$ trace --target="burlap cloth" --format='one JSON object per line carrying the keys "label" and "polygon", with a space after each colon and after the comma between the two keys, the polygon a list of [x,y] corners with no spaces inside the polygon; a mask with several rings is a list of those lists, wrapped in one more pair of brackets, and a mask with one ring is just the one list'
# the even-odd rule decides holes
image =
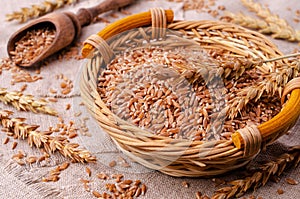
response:
{"label": "burlap cloth", "polygon": [[[16,150],[11,149],[12,140],[7,145],[0,144],[0,198],[93,198],[91,193],[85,191],[78,179],[82,178],[89,179],[85,170],[86,165],[92,169],[91,187],[100,191],[105,191],[104,183],[97,179],[95,173],[104,172],[108,174],[123,173],[126,179],[139,179],[147,185],[148,190],[145,196],[140,198],[195,198],[195,192],[200,191],[204,194],[211,195],[215,189],[213,179],[193,178],[177,178],[168,176],[158,172],[147,169],[142,166],[131,161],[120,153],[108,136],[98,127],[96,123],[87,112],[84,106],[79,105],[81,101],[78,86],[78,77],[82,66],[85,60],[78,61],[71,59],[62,61],[54,60],[47,66],[41,67],[41,75],[43,79],[33,83],[29,83],[25,93],[40,97],[48,96],[50,88],[59,88],[60,81],[55,80],[56,75],[63,74],[73,81],[75,87],[67,97],[58,95],[58,102],[50,105],[56,108],[67,122],[71,120],[77,121],[81,118],[88,117],[87,123],[91,136],[79,136],[73,140],[97,155],[98,162],[94,164],[71,164],[70,168],[62,172],[59,181],[45,183],[41,182],[41,178],[57,165],[67,160],[59,154],[52,155],[51,160],[47,165],[33,165],[20,166],[11,159],[11,155],[22,149],[29,155],[41,156],[40,151],[35,148],[30,148],[25,141],[19,141]],[[271,182],[254,192],[249,192],[246,196],[254,195],[266,198],[300,198],[300,185],[288,185],[284,179],[290,177],[300,182],[300,167],[284,172],[281,180],[277,183]],[[18,10],[22,7],[29,6],[33,3],[42,3],[42,0],[36,1],[22,0],[1,1],[0,13],[0,57],[7,57],[6,46],[9,36],[22,26],[16,22],[5,22],[5,14]],[[152,7],[172,8],[175,12],[175,18],[191,20],[202,19],[214,19],[210,14],[194,11],[183,11],[183,3],[174,3],[166,1],[140,1],[126,9],[132,13],[145,11]],[[271,159],[282,152],[288,146],[300,144],[300,122],[288,134],[282,137],[264,153],[257,157],[258,161]],[[293,21],[296,9],[300,9],[298,0],[285,1],[277,0],[270,1],[262,0],[261,3],[267,3],[272,11],[288,21],[296,29],[300,29],[300,24]],[[0,103],[1,109],[9,109],[15,112],[14,117],[26,117],[29,124],[39,124],[41,130],[47,130],[49,126],[53,126],[58,122],[57,118],[41,114],[18,112],[13,108]],[[241,11],[247,12],[240,1],[233,1],[219,0],[212,8],[216,9],[218,5],[224,5],[226,9],[235,13]],[[11,72],[3,72],[0,77],[1,87],[6,87],[10,91],[19,89],[23,84],[10,85],[11,78]],[[105,27],[105,23],[96,23],[82,29],[81,41]],[[61,10],[76,11],[81,7],[89,7],[101,1],[95,0],[81,0],[74,6],[66,6]],[[290,53],[296,48],[298,44],[278,40],[274,41],[284,53]],[[120,166],[111,169],[108,165],[113,159],[117,161],[122,157],[132,166],[126,169]],[[237,178],[238,171],[221,177],[226,180]],[[182,186],[182,181],[187,181],[191,186],[187,188]],[[118,19],[108,15],[102,15],[111,21]],[[277,191],[278,187],[285,191],[283,195],[278,195]],[[69,111],[64,110],[67,103],[73,105]],[[80,111],[84,113],[80,116],[75,118],[74,113]],[[1,142],[6,137],[5,133],[0,133]],[[126,16],[115,11],[119,18]]]}

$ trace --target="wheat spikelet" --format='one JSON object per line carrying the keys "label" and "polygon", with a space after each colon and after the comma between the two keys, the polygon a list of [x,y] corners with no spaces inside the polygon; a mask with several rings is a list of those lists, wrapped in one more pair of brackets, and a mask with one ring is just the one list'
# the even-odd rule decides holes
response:
{"label": "wheat spikelet", "polygon": [[21,92],[16,91],[12,92],[6,91],[8,90],[4,88],[0,88],[0,101],[4,102],[6,104],[14,106],[17,110],[28,111],[30,111],[36,113],[43,113],[56,116],[58,113],[53,109],[47,106],[47,101],[43,99],[36,100],[32,95],[25,95]]}
{"label": "wheat spikelet", "polygon": [[252,188],[255,190],[259,187],[265,185],[271,177],[276,176],[280,176],[285,169],[289,167],[295,167],[299,165],[300,159],[300,145],[296,145],[298,146],[291,147],[287,153],[282,154],[279,158],[274,161],[270,161],[264,164],[259,168],[250,176],[243,179],[240,179],[229,182],[230,186],[223,187],[217,190],[212,198],[213,199],[222,198],[226,198],[226,199],[235,197],[239,197],[243,195],[247,191]]}
{"label": "wheat spikelet", "polygon": [[285,85],[292,79],[299,76],[300,66],[300,62],[296,60],[291,60],[286,64],[282,64],[278,65],[275,71],[272,71],[265,75],[263,80],[254,85],[239,90],[235,97],[228,102],[228,116],[232,119],[236,117],[237,115],[251,100],[258,101],[264,93],[270,96],[273,96],[277,94],[277,96],[281,97]]}
{"label": "wheat spikelet", "polygon": [[236,79],[237,79],[244,74],[245,71],[253,68],[261,66],[263,64],[263,60],[258,58],[245,57],[225,56],[220,58],[219,57],[216,61],[218,62],[219,67],[223,68],[224,69],[224,73],[221,75],[225,78],[227,78],[230,76],[231,76]]}
{"label": "wheat spikelet", "polygon": [[261,85],[265,85],[264,91],[265,89],[267,93],[271,93],[273,96],[277,91],[280,97],[281,97],[282,92],[285,85],[292,79],[298,77],[298,76],[300,69],[300,65],[299,61],[295,60],[293,61],[291,61],[287,64],[283,64],[276,68],[276,71],[274,71],[270,72],[262,82],[260,82]]}
{"label": "wheat spikelet", "polygon": [[244,72],[250,69],[261,66],[264,63],[262,59],[258,58],[248,57],[243,57],[228,55],[221,52],[217,52],[216,50],[212,50],[208,52],[210,58],[205,58],[206,60],[204,63],[200,63],[196,60],[189,61],[193,63],[193,65],[183,64],[175,65],[176,69],[182,75],[188,79],[193,83],[198,80],[202,78],[203,76],[207,76],[206,81],[210,82],[213,78],[217,77],[228,78],[232,79],[233,78],[237,79],[244,74]]}
{"label": "wheat spikelet", "polygon": [[8,132],[12,133],[12,135],[19,139],[27,139],[30,147],[36,146],[38,148],[43,148],[49,153],[53,153],[59,151],[63,155],[77,162],[92,162],[96,160],[96,159],[88,150],[79,148],[79,144],[75,143],[71,143],[66,137],[60,136],[51,136],[52,132],[43,132],[37,131],[38,125],[32,125],[26,124],[24,118],[10,118],[12,111],[0,110],[0,124],[5,128],[6,128]]}
{"label": "wheat spikelet", "polygon": [[261,31],[266,33],[270,33],[273,38],[285,39],[291,41],[300,41],[300,31],[297,31],[292,28],[287,22],[287,21],[281,18],[277,15],[272,13],[268,8],[264,7],[259,3],[252,2],[254,1],[252,0],[241,0],[244,5],[251,11],[256,13],[256,15],[262,18],[267,24],[268,22],[268,28],[264,28],[266,29]]}
{"label": "wheat spikelet", "polygon": [[[222,57],[217,57],[216,60],[218,62],[218,66],[222,68],[223,72],[222,77],[226,79],[237,79],[241,77],[247,70],[251,70],[251,69],[264,67],[263,65],[264,61],[263,60],[259,58],[244,57],[226,56],[226,55]],[[261,97],[262,93],[260,93],[261,88],[260,90],[255,84],[255,86],[245,87],[244,89],[238,90],[239,92],[234,95],[234,98],[229,101],[228,103],[228,107],[226,107],[226,111],[228,116],[232,119],[236,117],[239,111],[241,111],[247,104],[247,103],[258,95],[259,95],[259,99]]]}
{"label": "wheat spikelet", "polygon": [[6,15],[6,20],[8,21],[17,20],[21,23],[23,23],[27,21],[32,18],[36,18],[40,16],[42,16],[53,11],[62,7],[66,5],[74,4],[77,3],[78,0],[56,0],[53,2],[45,0],[41,5],[32,5],[31,7],[27,7],[21,8],[21,10]]}

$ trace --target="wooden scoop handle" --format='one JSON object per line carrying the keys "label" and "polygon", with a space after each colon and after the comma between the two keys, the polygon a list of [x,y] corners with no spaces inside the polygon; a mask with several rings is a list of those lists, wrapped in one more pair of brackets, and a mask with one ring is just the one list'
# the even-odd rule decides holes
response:
{"label": "wooden scoop handle", "polygon": [[87,25],[91,23],[93,19],[99,15],[99,14],[115,9],[128,5],[134,2],[136,0],[105,0],[105,1],[93,7],[89,8],[82,8],[77,12],[77,16],[78,20],[79,21],[81,26]]}

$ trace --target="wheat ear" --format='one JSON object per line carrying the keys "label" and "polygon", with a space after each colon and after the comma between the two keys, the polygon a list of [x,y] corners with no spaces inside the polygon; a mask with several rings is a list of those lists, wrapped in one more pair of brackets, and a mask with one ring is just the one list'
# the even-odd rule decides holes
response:
{"label": "wheat ear", "polygon": [[291,41],[300,41],[300,31],[296,30],[295,30],[289,25],[287,21],[281,18],[276,14],[273,14],[268,8],[264,7],[259,3],[252,0],[241,0],[242,2],[250,11],[255,12],[258,17],[262,18],[266,22],[269,24],[269,28],[273,38],[277,38],[284,39]]}
{"label": "wheat ear", "polygon": [[75,143],[71,143],[66,137],[60,136],[52,136],[50,132],[43,132],[37,131],[38,125],[32,125],[26,124],[24,118],[10,118],[13,112],[4,110],[0,110],[0,123],[7,132],[10,132],[11,135],[19,139],[27,139],[30,147],[36,146],[38,148],[44,148],[48,154],[58,151],[63,155],[77,162],[93,162],[97,159],[87,150],[78,148],[79,144]]}
{"label": "wheat ear", "polygon": [[21,92],[15,91],[11,92],[7,91],[8,90],[4,88],[0,88],[0,101],[1,101],[6,104],[14,106],[17,110],[28,111],[30,111],[36,113],[43,113],[56,116],[58,113],[53,109],[47,106],[47,101],[43,99],[38,99],[40,100],[35,99],[32,95],[25,95]]}
{"label": "wheat ear", "polygon": [[300,145],[296,145],[298,146],[291,147],[288,152],[283,154],[278,158],[274,161],[270,161],[264,164],[254,172],[251,176],[241,179],[239,179],[229,182],[230,185],[217,190],[212,198],[213,199],[222,198],[227,199],[235,197],[240,197],[245,194],[248,190],[252,188],[255,190],[259,187],[265,185],[271,177],[277,177],[281,175],[286,168],[293,167],[298,167],[300,160]]}
{"label": "wheat ear", "polygon": [[16,11],[10,14],[7,14],[6,16],[6,20],[8,21],[17,20],[21,23],[23,23],[27,21],[32,18],[36,18],[42,16],[55,10],[65,6],[66,5],[74,4],[79,0],[63,0],[47,1],[47,0],[38,5],[31,5],[31,7],[22,7],[20,11]]}
{"label": "wheat ear", "polygon": [[[287,64],[282,64],[277,67],[276,70],[265,75],[265,77],[262,81],[255,85],[247,87],[242,89],[237,93],[235,98],[231,99],[228,103],[229,105],[228,114],[231,119],[235,118],[240,110],[247,105],[249,101],[253,100],[258,101],[264,93],[272,95],[278,94],[279,97],[281,97],[283,90],[284,86],[292,79],[299,76],[300,66],[300,62],[297,60],[292,60]],[[273,61],[271,60],[266,60],[265,62]]]}

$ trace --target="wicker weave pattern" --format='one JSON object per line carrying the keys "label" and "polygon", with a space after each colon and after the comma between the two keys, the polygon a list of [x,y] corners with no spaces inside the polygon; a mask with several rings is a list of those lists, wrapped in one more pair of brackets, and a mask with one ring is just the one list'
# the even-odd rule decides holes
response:
{"label": "wicker weave pattern", "polygon": [[[114,53],[113,52],[106,42],[106,41],[96,34],[92,34],[84,43],[85,44],[90,44],[97,48],[98,52],[101,52],[101,56],[102,56],[105,62],[106,63],[108,64],[113,56]],[[92,58],[93,54],[92,52],[91,55],[88,56],[91,58]]]}
{"label": "wicker weave pattern", "polygon": [[[176,140],[166,137],[158,136],[137,127],[119,118],[109,110],[101,99],[96,88],[98,75],[101,67],[105,67],[103,57],[98,55],[88,61],[82,75],[81,86],[82,97],[89,110],[99,124],[113,139],[123,152],[133,159],[147,167],[160,171],[173,176],[209,176],[221,174],[240,167],[248,163],[256,154],[260,148],[274,141],[288,130],[297,120],[300,113],[299,109],[300,103],[300,92],[298,88],[292,92],[292,96],[285,108],[287,110],[294,106],[298,107],[297,113],[288,117],[280,115],[279,119],[286,118],[280,128],[275,125],[275,130],[272,125],[276,119],[266,124],[260,125],[253,134],[262,133],[261,137],[259,136],[250,141],[250,145],[259,145],[257,146],[250,146],[251,151],[245,151],[246,147],[243,146],[244,140],[238,135],[235,140],[239,140],[240,146],[235,146],[232,140],[205,141],[193,141],[177,139]],[[174,33],[195,41],[204,49],[222,49],[228,53],[248,57],[248,56],[266,59],[281,56],[282,54],[269,40],[259,33],[248,30],[235,25],[221,22],[207,21],[179,21],[168,24],[168,29],[173,30],[180,31],[180,33]],[[141,38],[141,40],[148,40],[147,35],[153,30],[148,27],[138,27],[138,29],[126,33],[116,39],[106,41],[114,52],[119,52],[129,47],[130,41],[138,43],[137,38]],[[110,38],[109,33],[99,32],[107,38]],[[274,67],[271,63],[267,63],[262,67]],[[144,26],[152,26],[147,22]],[[285,62],[284,60],[279,60],[278,63]],[[266,137],[262,132],[267,132]]]}

